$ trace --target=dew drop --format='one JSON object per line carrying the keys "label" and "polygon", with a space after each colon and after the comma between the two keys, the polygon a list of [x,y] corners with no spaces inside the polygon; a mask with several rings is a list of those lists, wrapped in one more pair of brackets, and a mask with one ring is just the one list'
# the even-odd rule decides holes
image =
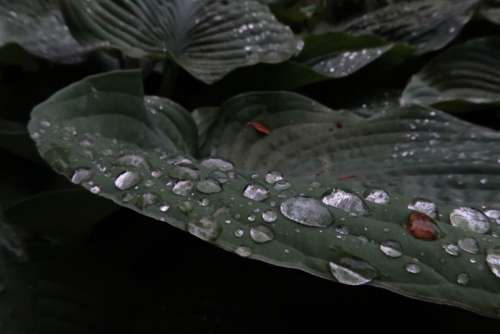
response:
{"label": "dew drop", "polygon": [[220,226],[214,221],[208,218],[204,217],[197,221],[188,223],[187,229],[189,233],[203,240],[208,241],[215,241],[219,236],[222,230]]}
{"label": "dew drop", "polygon": [[116,188],[123,191],[128,190],[132,188],[137,185],[140,181],[140,175],[134,172],[133,172],[128,171],[121,174],[116,178],[114,183]]}
{"label": "dew drop", "polygon": [[94,194],[98,194],[102,191],[101,190],[99,186],[94,186],[90,188],[90,192]]}
{"label": "dew drop", "polygon": [[412,263],[406,265],[406,270],[408,273],[415,274],[419,274],[421,271],[421,269],[419,265]]}
{"label": "dew drop", "polygon": [[269,242],[273,240],[274,238],[274,234],[272,230],[268,227],[263,225],[260,225],[255,227],[251,228],[250,232],[250,236],[253,241],[260,244]]}
{"label": "dew drop", "polygon": [[215,158],[212,158],[204,160],[201,163],[202,166],[210,170],[218,170],[224,172],[228,172],[233,170],[234,169],[234,165],[230,162],[220,159]]}
{"label": "dew drop", "polygon": [[82,184],[84,182],[89,181],[92,177],[93,174],[91,170],[87,169],[79,169],[74,172],[72,177],[71,180],[72,183],[78,185]]}
{"label": "dew drop", "polygon": [[272,210],[267,210],[262,213],[262,219],[267,223],[274,223],[278,218],[278,214],[276,210],[270,209]]}
{"label": "dew drop", "polygon": [[275,184],[274,185],[274,189],[280,192],[290,189],[292,186],[292,184],[290,182],[282,180],[283,181],[279,181]]}
{"label": "dew drop", "polygon": [[413,212],[410,216],[406,227],[408,231],[411,235],[417,239],[430,241],[435,240],[439,238],[439,229],[435,223],[430,217],[425,214],[418,212]]}
{"label": "dew drop", "polygon": [[269,198],[270,194],[270,193],[265,187],[255,184],[249,184],[251,185],[247,185],[245,189],[244,188],[243,196],[251,200],[259,202],[263,201]]}
{"label": "dew drop", "polygon": [[118,159],[117,162],[118,165],[132,167],[141,168],[149,168],[146,159],[140,155],[130,154],[131,155],[126,155]]}
{"label": "dew drop", "polygon": [[197,183],[196,189],[200,192],[206,194],[213,194],[218,193],[222,191],[222,188],[218,181],[210,179],[206,179],[201,181]]}
{"label": "dew drop", "polygon": [[326,227],[330,225],[334,222],[334,218],[327,208],[323,206],[321,202],[313,198],[301,197],[293,197],[283,202],[280,206],[280,210],[283,215],[290,220],[303,225],[314,227]]}
{"label": "dew drop", "polygon": [[462,285],[464,286],[468,284],[470,279],[469,280],[469,275],[465,273],[462,273],[457,276],[457,284]]}
{"label": "dew drop", "polygon": [[377,275],[377,270],[367,263],[362,261],[349,258],[342,258],[337,262],[329,262],[330,271],[332,275],[335,279],[341,283],[349,285],[357,286],[366,284],[372,281]]}
{"label": "dew drop", "polygon": [[463,250],[471,254],[478,254],[479,250],[479,245],[477,241],[475,239],[471,238],[463,238],[465,239],[460,239],[458,242],[458,246]]}
{"label": "dew drop", "polygon": [[472,208],[465,207],[461,207],[456,209],[451,213],[449,218],[452,225],[458,228],[464,229],[464,230],[476,233],[483,234],[487,233],[490,229],[490,225],[488,217],[480,211]]}
{"label": "dew drop", "polygon": [[345,211],[345,212],[357,215],[363,215],[368,213],[368,209],[366,205],[362,199],[358,195],[338,189],[334,189],[330,194],[323,197],[322,202],[327,205]]}
{"label": "dew drop", "polygon": [[402,256],[401,244],[400,243],[396,241],[389,240],[384,242],[380,245],[380,251],[381,249],[382,253],[391,258],[398,258]]}
{"label": "dew drop", "polygon": [[172,189],[172,192],[177,195],[182,196],[188,196],[192,190],[194,186],[192,181],[180,181],[176,182]]}
{"label": "dew drop", "polygon": [[240,229],[239,229],[234,232],[234,236],[238,238],[242,238],[243,237],[245,233],[244,230]]}
{"label": "dew drop", "polygon": [[388,204],[390,201],[390,196],[386,191],[382,190],[372,190],[365,196],[365,200],[372,203],[384,205],[382,204]]}
{"label": "dew drop", "polygon": [[194,167],[180,166],[174,166],[169,172],[169,176],[175,179],[182,180],[197,180],[200,174],[199,171],[193,168]]}
{"label": "dew drop", "polygon": [[170,206],[165,204],[166,205],[162,205],[160,208],[160,211],[164,213],[168,212],[170,208]]}
{"label": "dew drop", "polygon": [[498,278],[500,278],[500,247],[496,247],[494,248],[488,249],[487,254],[486,261],[492,273]]}
{"label": "dew drop", "polygon": [[500,225],[500,210],[496,210],[492,209],[485,212],[485,215],[491,219],[491,221],[492,221],[497,224]]}
{"label": "dew drop", "polygon": [[437,218],[438,212],[437,205],[433,202],[428,200],[422,199],[415,199],[409,204],[408,209],[422,213],[423,213],[432,218]]}
{"label": "dew drop", "polygon": [[444,249],[446,253],[452,256],[458,256],[460,253],[460,248],[455,244],[445,244],[444,246],[443,244],[443,249]]}

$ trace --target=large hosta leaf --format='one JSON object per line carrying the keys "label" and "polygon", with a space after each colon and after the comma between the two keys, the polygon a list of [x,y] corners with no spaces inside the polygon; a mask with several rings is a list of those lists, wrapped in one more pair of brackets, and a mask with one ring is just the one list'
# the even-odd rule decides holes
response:
{"label": "large hosta leaf", "polygon": [[[359,8],[359,1],[355,2],[350,1],[330,1],[331,10],[334,16],[333,21],[318,27],[318,31],[343,31],[361,35],[372,34],[378,35],[393,41],[409,43],[416,46],[420,53],[441,49],[454,39],[471,18],[479,0],[402,0],[388,1],[390,0],[377,1],[365,0],[360,2],[364,5]],[[355,6],[353,10],[340,10],[345,15],[336,17],[339,7]]]}
{"label": "large hosta leaf", "polygon": [[153,57],[164,57],[169,56],[200,80],[210,83],[218,80],[236,68],[261,63],[279,63],[289,58],[297,52],[300,44],[289,28],[279,23],[266,6],[252,0],[236,1],[210,0],[191,1],[179,0],[135,0],[129,1],[105,0],[79,1],[63,0],[63,4],[76,37],[85,42],[105,41],[134,57],[148,56]]}
{"label": "large hosta leaf", "polygon": [[430,105],[454,102],[465,102],[477,104],[490,104],[500,102],[500,39],[496,37],[491,37],[471,41],[453,48],[440,55],[412,78],[403,95],[401,102],[405,104],[419,104]]}
{"label": "large hosta leaf", "polygon": [[[207,116],[201,123],[209,126],[200,132],[205,139],[201,159],[195,152],[196,131],[188,113],[168,100],[144,97],[138,72],[119,72],[89,78],[62,91],[34,110],[29,127],[43,157],[60,173],[93,192],[152,218],[164,221],[227,250],[284,267],[300,269],[321,277],[353,285],[370,284],[416,298],[454,305],[495,317],[500,315],[500,274],[498,266],[499,224],[474,207],[489,206],[499,202],[500,134],[458,120],[436,110],[416,107],[388,112],[385,116],[366,120],[347,112],[334,111],[300,95],[282,92],[244,94],[222,105],[217,120]],[[495,217],[498,211],[488,211],[489,216]]]}
{"label": "large hosta leaf", "polygon": [[70,33],[68,28],[65,22],[57,0],[0,0],[0,46],[10,43],[16,43],[20,45],[28,51],[37,56],[54,61],[64,63],[74,63],[82,60],[82,56],[87,50],[80,46]]}

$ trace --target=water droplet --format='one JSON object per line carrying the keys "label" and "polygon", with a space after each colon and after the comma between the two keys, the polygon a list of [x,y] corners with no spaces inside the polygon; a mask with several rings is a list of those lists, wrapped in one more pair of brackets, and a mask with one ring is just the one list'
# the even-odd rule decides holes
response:
{"label": "water droplet", "polygon": [[128,171],[121,174],[116,178],[114,183],[116,188],[123,191],[128,190],[137,185],[140,181],[140,175],[134,172],[133,172]]}
{"label": "water droplet", "polygon": [[206,179],[201,181],[197,183],[196,189],[200,192],[206,194],[213,194],[218,193],[222,191],[222,188],[218,181],[210,179]]}
{"label": "water droplet", "polygon": [[133,154],[129,154],[131,155],[126,155],[122,157],[117,160],[117,164],[123,166],[141,168],[149,168],[147,162],[145,158],[139,155]]}
{"label": "water droplet", "polygon": [[180,180],[194,180],[198,179],[199,175],[200,174],[198,170],[194,169],[194,167],[180,166],[174,166],[169,172],[169,176],[175,179]]}
{"label": "water droplet", "polygon": [[274,189],[280,192],[290,189],[292,185],[290,182],[286,181],[279,181],[274,185]]}
{"label": "water droplet", "polygon": [[390,201],[390,196],[386,191],[382,190],[372,190],[365,196],[365,200],[372,203],[379,204],[388,204]]}
{"label": "water droplet", "polygon": [[342,258],[337,262],[330,262],[329,265],[330,271],[334,278],[341,283],[349,285],[357,286],[366,284],[372,281],[377,275],[377,271],[372,266],[367,263],[362,261],[349,258]]}
{"label": "water droplet", "polygon": [[334,218],[327,208],[322,205],[320,201],[312,198],[300,197],[294,197],[283,202],[280,207],[281,213],[287,218],[297,223],[308,226],[317,227],[326,227],[330,225],[334,222]]}
{"label": "water droplet", "polygon": [[265,177],[265,181],[269,184],[271,184],[273,185],[280,181],[283,181],[284,179],[283,175],[281,172],[277,171],[270,171],[272,172],[268,172]]}
{"label": "water droplet", "polygon": [[334,189],[330,194],[323,197],[322,202],[327,205],[335,208],[340,209],[348,213],[359,215],[363,215],[368,213],[368,209],[366,205],[362,199],[358,195],[338,189]]}
{"label": "water droplet", "polygon": [[194,186],[192,181],[180,181],[176,182],[172,189],[172,192],[177,195],[182,196],[188,196],[192,190]]}
{"label": "water droplet", "polygon": [[421,269],[419,265],[412,263],[406,265],[406,270],[408,273],[415,274],[419,274],[421,271]]}
{"label": "water droplet", "polygon": [[483,234],[487,233],[490,229],[490,225],[488,217],[478,210],[472,208],[464,207],[456,209],[451,213],[449,218],[452,225],[458,228],[464,229],[464,230],[476,233]]}
{"label": "water droplet", "polygon": [[259,243],[266,243],[272,241],[274,238],[274,234],[272,230],[268,227],[263,225],[260,225],[255,227],[251,228],[250,233],[251,238],[254,242]]}
{"label": "water droplet", "polygon": [[409,204],[408,209],[422,213],[423,213],[432,218],[437,218],[438,212],[437,205],[431,201],[423,199],[415,199]]}
{"label": "water droplet", "polygon": [[234,236],[238,238],[242,238],[243,237],[245,233],[244,230],[240,229],[239,229],[234,232]]}
{"label": "water droplet", "polygon": [[443,248],[447,254],[454,256],[458,256],[460,254],[460,250],[458,246],[454,244],[447,244],[443,245]]}
{"label": "water droplet", "polygon": [[208,241],[215,241],[219,236],[222,230],[222,228],[214,221],[208,218],[204,217],[197,221],[188,223],[187,229],[189,233],[203,240]]}
{"label": "water droplet", "polygon": [[102,191],[101,190],[99,186],[94,186],[90,188],[90,192],[94,194],[98,194]]}
{"label": "water droplet", "polygon": [[75,171],[71,179],[71,182],[74,184],[79,185],[83,183],[84,182],[89,181],[92,177],[93,174],[91,170],[87,169],[79,169]]}
{"label": "water droplet", "polygon": [[407,225],[407,229],[410,234],[414,237],[421,240],[426,240],[430,241],[435,240],[439,238],[439,229],[435,223],[430,217],[425,214],[418,212],[413,212],[409,217]]}
{"label": "water droplet", "polygon": [[210,170],[218,170],[224,172],[232,171],[234,169],[234,165],[230,162],[220,159],[215,158],[211,158],[209,159],[203,160],[201,163],[202,166]]}
{"label": "water droplet", "polygon": [[500,278],[500,247],[496,247],[494,248],[488,249],[487,254],[486,261],[492,273],[498,278]]}
{"label": "water droplet", "polygon": [[469,281],[469,277],[468,274],[464,273],[462,273],[457,276],[457,283],[460,285],[467,285]]}
{"label": "water droplet", "polygon": [[477,241],[475,239],[471,238],[463,238],[465,239],[460,239],[458,242],[458,246],[463,250],[471,254],[477,254],[479,251],[479,245]]}
{"label": "water droplet", "polygon": [[156,194],[148,193],[146,193],[142,195],[142,207],[145,208],[149,206],[154,205],[158,200],[158,196],[154,195]]}
{"label": "water droplet", "polygon": [[249,184],[251,185],[247,185],[245,189],[244,188],[243,196],[254,201],[260,202],[265,200],[270,197],[270,193],[265,187],[255,184]]}
{"label": "water droplet", "polygon": [[500,225],[500,210],[496,210],[492,209],[485,212],[486,216],[490,218],[493,222],[499,225]]}
{"label": "water droplet", "polygon": [[160,208],[160,211],[164,213],[168,212],[170,208],[170,206],[165,204],[166,205],[162,205]]}
{"label": "water droplet", "polygon": [[386,241],[381,244],[380,245],[380,250],[387,256],[393,258],[398,258],[402,256],[401,244],[399,242],[390,240]]}
{"label": "water droplet", "polygon": [[246,258],[251,256],[252,255],[252,251],[251,249],[247,247],[242,246],[237,248],[236,247],[235,253],[240,256]]}
{"label": "water droplet", "polygon": [[262,219],[267,223],[274,223],[278,218],[278,214],[276,210],[270,209],[272,210],[267,210],[262,213]]}

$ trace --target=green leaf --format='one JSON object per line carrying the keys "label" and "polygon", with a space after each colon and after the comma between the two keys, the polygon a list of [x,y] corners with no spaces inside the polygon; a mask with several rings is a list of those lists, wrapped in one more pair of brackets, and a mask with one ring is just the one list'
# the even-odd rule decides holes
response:
{"label": "green leaf", "polygon": [[[330,11],[334,17],[329,22],[325,22],[316,28],[316,32],[337,31],[342,31],[360,35],[369,35],[374,34],[395,42],[403,42],[416,46],[419,53],[423,53],[441,49],[454,40],[471,18],[479,1],[475,0],[410,0],[380,1],[375,4],[369,0],[360,1],[364,5],[359,8],[359,4],[350,1],[329,1]],[[338,11],[339,7],[348,7],[353,5],[355,10],[344,10]],[[336,12],[347,13],[339,16]]]}
{"label": "green leaf", "polygon": [[500,80],[498,76],[500,72],[500,40],[497,36],[468,41],[464,44],[454,47],[440,55],[413,77],[403,93],[401,103],[405,105],[413,104],[434,105],[441,107],[451,103],[452,108],[447,109],[461,110],[460,105],[467,104],[498,104],[500,100]]}
{"label": "green leaf", "polygon": [[[166,222],[228,251],[284,267],[299,269],[320,277],[352,285],[369,284],[423,300],[453,305],[494,317],[500,316],[498,256],[500,225],[476,208],[493,205],[500,200],[499,134],[456,119],[439,111],[416,106],[389,111],[383,116],[364,119],[346,111],[334,111],[300,95],[285,92],[250,93],[235,97],[221,106],[219,116],[205,133],[206,139],[199,156],[187,144],[196,137],[197,132],[186,111],[165,99],[155,113],[142,92],[140,72],[116,72],[88,78],[58,93],[33,111],[29,128],[43,157],[59,172],[92,192],[149,217]],[[164,116],[162,126],[157,126],[159,114]],[[487,211],[493,218],[497,211]],[[69,127],[73,135],[66,136]]]}
{"label": "green leaf", "polygon": [[75,1],[63,0],[64,8],[75,36],[83,43],[105,42],[133,57],[145,57],[160,58],[171,57],[195,77],[207,83],[212,83],[219,80],[234,69],[259,63],[278,63],[288,59],[300,50],[300,43],[289,28],[279,23],[271,13],[268,7],[252,0],[236,1],[210,0],[195,1],[173,0],[164,1],[156,0],[139,1],[135,0],[125,2],[113,0]]}
{"label": "green leaf", "polygon": [[57,0],[0,0],[0,46],[4,46],[10,43],[14,43],[18,44],[36,56],[56,62],[63,63],[77,63],[83,60],[82,56],[93,48],[86,49],[79,45],[70,33],[68,28],[65,22]]}

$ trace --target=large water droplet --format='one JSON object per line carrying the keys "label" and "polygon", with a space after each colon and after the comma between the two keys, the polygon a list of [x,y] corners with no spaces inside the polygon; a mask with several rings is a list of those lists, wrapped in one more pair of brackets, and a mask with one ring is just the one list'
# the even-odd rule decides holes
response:
{"label": "large water droplet", "polygon": [[387,256],[393,258],[398,258],[402,256],[401,244],[400,243],[396,241],[389,240],[384,242],[380,245],[380,250]]}
{"label": "large water droplet", "polygon": [[349,258],[343,258],[336,262],[330,262],[329,265],[330,271],[334,278],[341,283],[349,285],[357,286],[369,283],[377,276],[377,270],[367,263],[362,261]]}
{"label": "large water droplet", "polygon": [[121,174],[116,178],[114,183],[117,189],[124,191],[132,188],[138,184],[140,182],[141,178],[139,174],[135,172],[133,172],[128,171]]}
{"label": "large water droplet", "polygon": [[486,216],[487,216],[495,223],[499,225],[500,225],[500,210],[499,210],[492,209],[485,212]]}
{"label": "large water droplet", "polygon": [[208,241],[215,241],[219,236],[222,230],[218,223],[208,218],[204,217],[197,221],[188,223],[187,229],[189,233],[203,240]]}
{"label": "large water droplet", "polygon": [[268,172],[265,177],[265,181],[269,184],[273,184],[272,185],[276,184],[276,183],[284,180],[283,174],[281,172],[277,171],[270,171],[272,172]]}
{"label": "large water droplet", "polygon": [[498,278],[500,278],[500,247],[497,247],[489,249],[488,248],[486,260],[488,266],[494,275]]}
{"label": "large water droplet", "polygon": [[359,215],[363,215],[368,213],[368,209],[366,205],[362,199],[358,195],[338,189],[334,189],[330,194],[323,197],[322,202],[327,205],[335,208],[340,209],[348,213]]}
{"label": "large water droplet", "polygon": [[334,222],[334,218],[327,208],[322,205],[320,201],[312,198],[300,197],[294,197],[283,202],[280,207],[281,213],[287,218],[297,223],[308,226],[317,227],[326,227],[330,225]]}
{"label": "large water droplet", "polygon": [[463,250],[469,253],[473,254],[477,254],[479,251],[479,245],[477,241],[475,239],[471,238],[463,238],[465,239],[460,239],[458,242],[459,247]]}
{"label": "large water droplet", "polygon": [[222,188],[218,181],[210,179],[206,179],[201,181],[197,183],[196,189],[200,192],[206,194],[213,194],[218,193],[222,191]]}
{"label": "large water droplet", "polygon": [[192,181],[177,181],[172,189],[172,192],[177,195],[182,196],[188,196],[192,190],[194,186]]}
{"label": "large water droplet", "polygon": [[269,227],[261,225],[251,228],[250,233],[251,238],[254,242],[259,243],[266,243],[272,241],[274,238],[274,233]]}
{"label": "large water droplet", "polygon": [[71,179],[71,182],[74,184],[80,185],[81,184],[84,182],[88,181],[92,178],[93,174],[91,170],[87,169],[79,169],[75,171]]}
{"label": "large water droplet", "polygon": [[388,204],[390,201],[390,196],[386,191],[382,190],[372,190],[365,196],[365,200],[372,203],[379,204]]}
{"label": "large water droplet", "polygon": [[243,196],[254,201],[260,202],[265,200],[270,197],[270,193],[265,187],[255,184],[249,184],[251,185],[247,185],[245,189],[244,188]]}
{"label": "large water droplet", "polygon": [[438,212],[437,205],[433,202],[428,200],[422,199],[415,199],[409,204],[408,209],[422,213],[423,213],[432,218],[437,218]]}
{"label": "large water droplet", "polygon": [[483,234],[487,233],[490,229],[490,225],[488,217],[480,211],[472,208],[464,207],[456,209],[450,214],[450,222],[453,226],[469,231],[476,233]]}
{"label": "large water droplet", "polygon": [[234,165],[230,162],[220,159],[215,158],[212,158],[204,160],[201,163],[202,166],[210,170],[218,170],[223,172],[227,172],[232,170],[234,169]]}
{"label": "large water droplet", "polygon": [[439,229],[435,223],[430,217],[425,214],[418,212],[413,212],[409,217],[407,225],[407,229],[410,234],[414,237],[421,240],[427,240],[431,241],[439,238]]}

